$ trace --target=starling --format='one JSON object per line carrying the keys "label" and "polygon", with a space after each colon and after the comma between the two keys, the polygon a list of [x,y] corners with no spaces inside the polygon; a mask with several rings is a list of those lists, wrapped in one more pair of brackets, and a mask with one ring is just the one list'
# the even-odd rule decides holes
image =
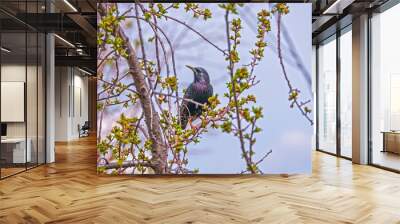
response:
{"label": "starling", "polygon": [[201,115],[202,111],[202,107],[200,104],[204,104],[208,103],[208,98],[213,95],[213,88],[211,84],[210,85],[210,80],[209,76],[207,72],[204,68],[198,67],[193,67],[186,65],[186,66],[193,71],[194,75],[194,81],[190,84],[185,93],[184,99],[189,99],[192,101],[199,102],[199,105],[189,101],[183,100],[180,110],[180,118],[181,126],[184,130],[187,125],[189,119],[195,118],[200,115]]}

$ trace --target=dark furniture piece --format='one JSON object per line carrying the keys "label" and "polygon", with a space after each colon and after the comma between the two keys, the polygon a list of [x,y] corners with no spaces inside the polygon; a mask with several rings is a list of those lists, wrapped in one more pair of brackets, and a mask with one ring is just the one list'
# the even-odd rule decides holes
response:
{"label": "dark furniture piece", "polygon": [[7,124],[5,123],[1,123],[1,135],[2,137],[6,137],[7,135]]}
{"label": "dark furniture piece", "polygon": [[400,154],[400,132],[398,131],[385,131],[387,132],[382,132],[383,134],[383,148],[382,152],[389,152],[393,153]]}
{"label": "dark furniture piece", "polygon": [[87,137],[89,135],[90,125],[89,121],[85,121],[85,122],[82,126],[78,125],[79,138],[83,137]]}

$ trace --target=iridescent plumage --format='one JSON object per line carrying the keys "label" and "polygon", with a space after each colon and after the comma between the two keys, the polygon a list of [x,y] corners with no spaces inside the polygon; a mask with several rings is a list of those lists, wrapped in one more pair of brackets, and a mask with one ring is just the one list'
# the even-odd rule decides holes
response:
{"label": "iridescent plumage", "polygon": [[[202,106],[199,104],[204,104],[208,103],[208,98],[213,95],[213,88],[211,84],[210,85],[210,80],[209,76],[207,72],[204,68],[187,66],[189,68],[193,71],[194,75],[194,81],[190,84],[185,93],[184,99],[189,99],[189,101],[183,100],[180,110],[181,121],[181,128],[185,129],[190,118],[192,119],[198,117],[202,112]],[[190,101],[194,101],[200,103],[198,104],[191,102]]]}

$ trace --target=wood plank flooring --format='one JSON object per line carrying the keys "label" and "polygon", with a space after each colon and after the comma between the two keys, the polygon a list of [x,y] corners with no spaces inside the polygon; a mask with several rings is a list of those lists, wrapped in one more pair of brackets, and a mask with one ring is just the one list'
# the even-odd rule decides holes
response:
{"label": "wood plank flooring", "polygon": [[274,176],[184,177],[121,177],[97,176],[95,167],[96,159],[95,138],[85,138],[85,139],[67,144],[57,144],[56,153],[57,163],[40,167],[7,179],[0,181],[0,223],[173,223],[343,223],[371,223],[375,224],[400,223],[400,175],[368,166],[352,165],[350,161],[340,159],[321,153],[313,153],[313,175]]}
{"label": "wood plank flooring", "polygon": [[1,168],[1,173],[2,177],[6,177],[17,173],[22,172],[26,170],[25,167],[21,168],[3,168],[5,167]]}

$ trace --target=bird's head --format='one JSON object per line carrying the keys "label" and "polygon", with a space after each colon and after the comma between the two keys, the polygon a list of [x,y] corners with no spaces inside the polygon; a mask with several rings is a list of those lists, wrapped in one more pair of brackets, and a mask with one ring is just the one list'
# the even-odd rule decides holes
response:
{"label": "bird's head", "polygon": [[194,82],[203,82],[210,83],[210,79],[208,74],[206,70],[204,68],[200,67],[191,67],[193,66],[186,65],[186,67],[187,67],[193,71],[194,75]]}

